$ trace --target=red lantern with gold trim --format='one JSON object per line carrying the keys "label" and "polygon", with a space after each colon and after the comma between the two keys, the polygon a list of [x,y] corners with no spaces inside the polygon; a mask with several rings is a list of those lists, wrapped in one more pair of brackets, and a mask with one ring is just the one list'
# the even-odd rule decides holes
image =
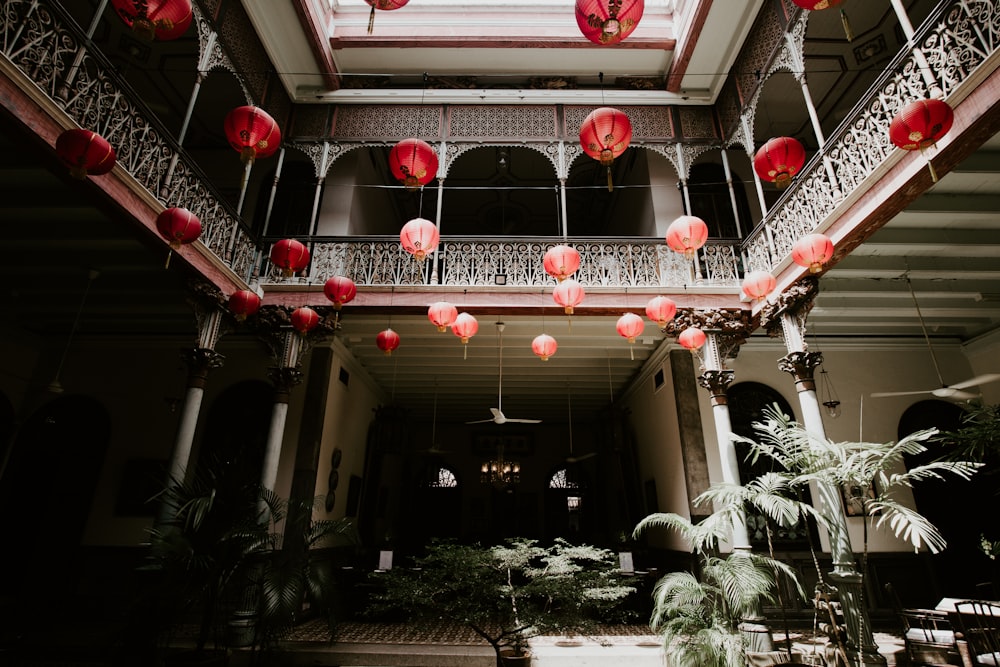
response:
{"label": "red lantern with gold trim", "polygon": [[247,317],[255,314],[259,311],[262,301],[259,295],[255,292],[251,290],[238,290],[230,295],[228,302],[228,308],[234,314],[237,321],[244,321]]}
{"label": "red lantern with gold trim", "polygon": [[706,334],[700,328],[691,326],[687,328],[678,335],[677,342],[682,346],[693,352],[703,346],[706,341]]}
{"label": "red lantern with gold trim", "polygon": [[693,258],[697,250],[701,248],[707,240],[708,230],[706,223],[696,216],[685,215],[679,217],[672,222],[668,228],[665,239],[668,246],[676,252],[684,254],[689,259]]}
{"label": "red lantern with gold trim", "polygon": [[376,335],[376,346],[388,356],[400,346],[400,335],[390,328],[387,328]]}
{"label": "red lantern with gold trim", "polygon": [[576,20],[583,35],[592,42],[603,45],[615,44],[626,38],[635,30],[644,11],[644,0],[576,0]]}
{"label": "red lantern with gold trim", "polygon": [[270,252],[270,261],[281,269],[283,277],[289,277],[305,268],[308,264],[310,259],[310,252],[304,244],[294,239],[285,239],[275,243]]}
{"label": "red lantern with gold trim", "polygon": [[317,326],[320,318],[317,312],[308,307],[299,307],[293,311],[290,318],[292,326],[303,335],[306,334]]}
{"label": "red lantern with gold trim", "polygon": [[370,14],[368,28],[368,34],[372,33],[376,9],[388,11],[394,10],[405,6],[410,0],[366,0],[364,1],[372,7]]}
{"label": "red lantern with gold trim", "polygon": [[428,318],[437,328],[439,332],[445,332],[447,328],[454,323],[458,315],[457,308],[449,302],[442,301],[433,303],[429,306],[428,313]]}
{"label": "red lantern with gold trim", "polygon": [[83,129],[72,129],[62,132],[56,140],[55,149],[60,159],[69,169],[72,176],[78,179],[84,179],[88,174],[94,176],[107,174],[115,166],[116,154],[109,142],[97,133]]}
{"label": "red lantern with gold trim", "polygon": [[406,223],[401,230],[400,235],[401,244],[404,250],[412,255],[419,261],[423,261],[427,254],[431,253],[437,248],[440,238],[436,225],[431,221],[421,218],[416,218]]}
{"label": "red lantern with gold trim", "polygon": [[475,317],[462,311],[456,318],[452,325],[452,330],[454,334],[460,338],[463,344],[467,344],[470,338],[474,336],[478,331],[478,322]]}
{"label": "red lantern with gold trim", "polygon": [[584,288],[575,279],[567,278],[556,285],[553,291],[553,298],[555,302],[564,308],[564,312],[568,315],[573,315],[575,307],[581,303],[585,296]]}
{"label": "red lantern with gold trim", "polygon": [[547,274],[561,282],[576,272],[580,265],[580,255],[577,250],[567,245],[557,245],[546,251],[543,258],[543,267]]}
{"label": "red lantern with gold trim", "polygon": [[799,141],[790,137],[775,137],[766,142],[756,153],[753,160],[754,169],[760,178],[765,181],[774,183],[778,188],[785,188],[790,184],[792,179],[802,168],[805,162],[805,150]]}
{"label": "red lantern with gold trim", "polygon": [[180,37],[186,32],[193,19],[191,0],[112,0],[116,13],[141,38],[151,40],[169,41]]}
{"label": "red lantern with gold trim", "polygon": [[615,158],[621,155],[629,146],[632,135],[632,125],[626,114],[617,109],[609,107],[601,107],[592,111],[585,119],[581,126],[579,136],[582,149],[588,156],[599,161],[607,170],[608,191],[613,190],[611,167]]}
{"label": "red lantern with gold trim", "polygon": [[349,278],[340,275],[329,278],[324,285],[324,294],[334,305],[335,310],[340,310],[343,305],[354,299],[357,293],[356,284]]}
{"label": "red lantern with gold trim", "polygon": [[394,145],[390,151],[388,160],[391,171],[396,179],[412,190],[427,184],[435,178],[439,164],[437,153],[428,143],[416,138],[407,138]]}
{"label": "red lantern with gold trim", "polygon": [[550,357],[556,353],[558,346],[556,339],[549,335],[544,333],[535,337],[532,342],[532,351],[543,361],[547,361]]}
{"label": "red lantern with gold trim", "polygon": [[249,105],[235,108],[228,113],[224,122],[224,131],[232,148],[241,154],[241,158],[244,163],[252,163],[255,159],[269,157],[279,149],[281,142],[281,134],[276,122],[268,113],[258,107]]}
{"label": "red lantern with gold trim", "polygon": [[742,292],[749,298],[755,301],[762,300],[776,288],[776,279],[771,273],[764,271],[753,271],[746,274],[742,282]]}
{"label": "red lantern with gold trim", "polygon": [[178,249],[182,246],[193,242],[200,237],[202,230],[202,225],[199,219],[190,211],[184,208],[174,207],[166,209],[159,214],[156,223],[157,229],[163,238],[168,241],[170,248],[165,265],[168,266],[173,251]]}
{"label": "red lantern with gold trim", "polygon": [[822,270],[823,266],[832,258],[834,250],[833,242],[825,234],[807,234],[800,238],[793,244],[792,253],[792,258],[795,263],[809,269],[810,273],[816,273]]}
{"label": "red lantern with gold trim", "polygon": [[[937,99],[916,100],[903,107],[894,117],[890,125],[889,132],[890,139],[895,146],[909,151],[920,150],[921,152],[932,146],[952,128],[955,113],[947,103]],[[937,175],[930,160],[928,160],[932,181],[937,182]]]}
{"label": "red lantern with gold trim", "polygon": [[656,296],[647,303],[645,310],[647,317],[652,321],[656,322],[661,329],[676,315],[676,305],[674,301],[666,297],[660,296]]}

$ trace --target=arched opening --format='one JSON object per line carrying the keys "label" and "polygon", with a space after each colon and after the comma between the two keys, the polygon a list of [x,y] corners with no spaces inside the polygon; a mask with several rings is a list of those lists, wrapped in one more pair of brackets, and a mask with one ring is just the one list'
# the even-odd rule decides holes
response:
{"label": "arched opening", "polygon": [[580,466],[576,464],[569,464],[554,471],[547,479],[545,505],[546,510],[545,531],[546,539],[551,540],[558,537],[562,537],[574,543],[591,542],[590,518],[593,514],[593,509],[589,506],[593,499],[589,496]]}

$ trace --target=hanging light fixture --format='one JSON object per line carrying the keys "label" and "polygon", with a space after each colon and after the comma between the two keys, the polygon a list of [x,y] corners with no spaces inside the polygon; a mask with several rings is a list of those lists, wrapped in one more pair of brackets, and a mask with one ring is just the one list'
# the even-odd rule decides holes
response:
{"label": "hanging light fixture", "polygon": [[532,351],[543,361],[547,361],[550,357],[556,353],[558,346],[556,339],[549,335],[544,333],[535,337],[532,342]]}
{"label": "hanging light fixture", "polygon": [[742,291],[750,299],[755,302],[763,299],[775,289],[776,285],[776,280],[771,273],[764,271],[753,271],[746,274],[742,282]]}
{"label": "hanging light fixture", "polygon": [[574,279],[567,278],[557,284],[553,290],[553,298],[555,302],[564,308],[564,312],[568,315],[572,315],[576,306],[580,304],[585,296],[584,288]]}
{"label": "hanging light fixture", "polygon": [[349,278],[340,275],[329,278],[324,285],[324,294],[334,305],[335,310],[339,311],[343,305],[354,299],[357,293],[357,289],[355,283]]}
{"label": "hanging light fixture", "polygon": [[754,169],[762,180],[773,183],[779,188],[785,189],[794,177],[802,168],[805,162],[805,150],[799,141],[791,137],[775,137],[766,142],[756,153],[753,160]]}
{"label": "hanging light fixture", "polygon": [[651,299],[647,304],[645,309],[647,317],[652,321],[656,322],[662,330],[666,325],[676,314],[676,303],[667,297],[657,296]]}
{"label": "hanging light fixture", "polygon": [[109,173],[115,165],[116,155],[109,142],[100,135],[89,130],[74,128],[62,132],[56,140],[55,149],[60,160],[69,168],[71,176],[78,179],[84,179],[88,175],[103,175]]}
{"label": "hanging light fixture", "polygon": [[841,414],[841,403],[831,381],[828,373],[824,366],[820,370],[821,385],[823,397],[822,404],[826,409],[828,416],[832,419],[838,418]]}
{"label": "hanging light fixture", "polygon": [[190,211],[184,208],[173,207],[166,209],[158,215],[156,223],[157,229],[163,238],[168,241],[170,249],[167,256],[166,265],[168,267],[172,252],[179,249],[183,245],[190,244],[200,237],[202,230],[201,220]]}
{"label": "hanging light fixture", "polygon": [[673,221],[668,228],[665,239],[668,246],[676,252],[681,253],[688,259],[692,259],[697,251],[706,243],[708,235],[708,226],[701,218],[689,215],[682,215]]}
{"label": "hanging light fixture", "polygon": [[417,138],[407,138],[394,145],[389,154],[388,162],[392,173],[407,189],[414,190],[427,184],[435,178],[439,164],[437,153],[429,144]]}
{"label": "hanging light fixture", "polygon": [[287,278],[304,269],[309,264],[310,253],[306,245],[294,239],[284,239],[275,243],[270,252],[270,261],[282,271],[282,275]]}
{"label": "hanging light fixture", "polygon": [[603,45],[616,44],[630,35],[636,28],[642,16],[644,8],[644,0],[576,0],[576,20],[583,35],[592,42]]}
{"label": "hanging light fixture", "polygon": [[406,223],[401,230],[400,235],[401,244],[404,250],[412,255],[419,261],[423,261],[427,255],[435,250],[440,240],[438,229],[434,223],[422,218],[416,218]]}
{"label": "hanging light fixture", "polygon": [[238,290],[230,295],[228,302],[228,308],[235,316],[236,320],[242,322],[248,317],[257,313],[261,305],[262,301],[259,295],[254,290]]}
{"label": "hanging light fixture", "polygon": [[410,0],[366,0],[364,1],[372,7],[370,14],[368,26],[368,34],[372,34],[376,9],[380,10],[389,11],[404,7]]}
{"label": "hanging light fixture", "polygon": [[169,41],[182,36],[187,30],[193,19],[191,0],[112,0],[116,13],[140,37],[147,40]]}
{"label": "hanging light fixture", "polygon": [[547,274],[561,282],[575,273],[578,269],[580,265],[580,255],[577,250],[567,245],[557,245],[547,250],[544,255],[543,260],[543,267]]}
{"label": "hanging light fixture", "polygon": [[390,328],[387,328],[376,335],[376,346],[388,356],[400,346],[400,335]]}
{"label": "hanging light fixture", "polygon": [[[890,139],[894,145],[908,151],[920,150],[922,154],[925,149],[936,145],[937,140],[944,136],[951,128],[954,120],[954,112],[947,103],[937,99],[916,100],[903,107],[894,117],[890,125],[889,132]],[[937,175],[929,158],[927,161],[933,182],[937,182]]]}
{"label": "hanging light fixture", "polygon": [[428,318],[437,328],[439,332],[445,332],[447,328],[454,323],[458,315],[457,308],[451,303],[444,301],[441,301],[431,304],[428,309]]}
{"label": "hanging light fixture", "polygon": [[320,317],[316,311],[308,307],[299,307],[294,310],[291,315],[291,324],[299,333],[305,335],[313,329],[319,324]]}
{"label": "hanging light fixture", "polygon": [[818,273],[833,256],[834,248],[831,240],[825,234],[807,234],[800,238],[793,244],[792,253],[792,258],[795,263],[809,269],[810,273]]}
{"label": "hanging light fixture", "polygon": [[481,469],[481,483],[490,484],[498,488],[503,488],[520,482],[521,467],[519,463],[505,459],[503,444],[501,444],[495,457],[483,462]]}
{"label": "hanging light fixture", "polygon": [[678,335],[677,340],[678,344],[693,352],[701,348],[706,343],[706,334],[700,328],[691,326],[685,329]]}
{"label": "hanging light fixture", "polygon": [[608,190],[613,191],[611,166],[614,160],[628,148],[632,135],[632,127],[628,116],[620,110],[609,107],[599,107],[591,112],[582,123],[579,136],[582,149],[587,155],[596,160],[607,169]]}

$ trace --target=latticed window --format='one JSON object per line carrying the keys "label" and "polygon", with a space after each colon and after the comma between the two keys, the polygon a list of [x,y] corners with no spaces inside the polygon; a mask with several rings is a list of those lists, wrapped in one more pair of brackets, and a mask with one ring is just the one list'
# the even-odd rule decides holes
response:
{"label": "latticed window", "polygon": [[438,468],[436,476],[432,476],[431,480],[428,485],[433,488],[454,488],[458,486],[457,478],[453,472],[450,469],[442,467]]}
{"label": "latticed window", "polygon": [[573,489],[580,488],[578,484],[570,479],[567,474],[567,470],[564,468],[555,472],[550,479],[549,484],[549,488],[554,489]]}

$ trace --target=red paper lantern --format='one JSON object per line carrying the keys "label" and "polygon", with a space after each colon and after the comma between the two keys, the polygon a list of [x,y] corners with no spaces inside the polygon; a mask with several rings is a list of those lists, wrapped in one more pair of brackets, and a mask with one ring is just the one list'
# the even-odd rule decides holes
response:
{"label": "red paper lantern", "polygon": [[387,328],[376,335],[376,344],[378,348],[384,352],[388,357],[393,351],[398,348],[400,343],[400,337],[395,331],[390,328]]}
{"label": "red paper lantern", "polygon": [[556,340],[553,337],[546,334],[540,334],[532,340],[532,351],[543,361],[547,361],[550,357],[556,353],[558,345]]}
{"label": "red paper lantern", "polygon": [[629,343],[634,343],[636,337],[642,334],[645,326],[644,322],[640,316],[634,313],[624,313],[618,320],[616,326],[618,334],[627,339]]}
{"label": "red paper lantern", "polygon": [[689,259],[693,257],[697,250],[701,248],[707,240],[708,230],[706,223],[700,218],[688,215],[677,217],[669,226],[666,235],[666,242],[669,247],[676,252],[682,253]]}
{"label": "red paper lantern", "polygon": [[428,143],[416,138],[409,138],[398,142],[390,151],[388,160],[391,171],[395,177],[409,189],[414,189],[427,184],[435,178],[438,167],[438,157],[435,151]]}
{"label": "red paper lantern", "polygon": [[[933,145],[951,129],[954,119],[954,112],[947,103],[936,99],[913,101],[900,110],[894,117],[890,125],[889,132],[890,139],[894,145],[907,151],[923,150]],[[937,175],[929,159],[928,163],[933,181],[937,182]]]}
{"label": "red paper lantern", "polygon": [[251,290],[240,290],[235,292],[229,297],[228,304],[229,309],[235,316],[238,321],[244,321],[247,317],[257,313],[261,305],[262,301],[259,295],[255,292]]}
{"label": "red paper lantern", "polygon": [[844,0],[792,0],[795,4],[804,9],[817,11],[833,7],[838,5]]}
{"label": "red paper lantern", "polygon": [[771,139],[762,146],[756,153],[753,160],[754,169],[761,179],[767,182],[773,182],[778,188],[785,188],[790,184],[791,180],[801,169],[805,162],[805,151],[801,143],[792,137],[777,137]]}
{"label": "red paper lantern", "polygon": [[61,160],[69,169],[71,174],[74,178],[83,179],[88,175],[102,175],[110,172],[116,162],[116,154],[109,142],[95,132],[82,129],[71,129],[62,132],[56,140],[55,149],[57,154]]}
{"label": "red paper lantern", "polygon": [[320,319],[318,313],[309,307],[299,307],[292,312],[291,317],[291,323],[293,327],[302,334],[306,334],[318,325]]}
{"label": "red paper lantern", "polygon": [[458,315],[452,325],[452,330],[454,334],[460,338],[463,344],[468,343],[469,339],[478,332],[478,322],[474,316],[464,312]]}
{"label": "red paper lantern", "polygon": [[573,274],[578,270],[580,263],[580,256],[578,251],[571,247],[566,245],[558,245],[547,250],[543,258],[543,267],[547,274],[561,282]]}
{"label": "red paper lantern", "polygon": [[678,335],[677,341],[680,345],[692,351],[700,348],[706,343],[706,334],[700,328],[694,327],[688,327]]}
{"label": "red paper lantern", "polygon": [[333,302],[335,310],[340,310],[342,306],[355,298],[357,291],[355,283],[349,278],[342,276],[333,276],[326,281],[324,285],[324,294],[329,300]]}
{"label": "red paper lantern", "polygon": [[270,261],[282,270],[283,277],[289,277],[305,268],[308,264],[310,259],[310,252],[304,244],[294,239],[286,239],[276,242],[270,251]]}
{"label": "red paper lantern", "polygon": [[608,187],[609,191],[613,190],[611,167],[614,159],[619,156],[628,148],[632,135],[632,127],[627,115],[617,109],[606,107],[600,107],[591,112],[585,119],[580,129],[580,141],[583,151],[589,156],[597,160],[607,168]]}
{"label": "red paper lantern", "polygon": [[406,223],[401,230],[400,239],[403,249],[414,256],[418,261],[422,261],[427,255],[435,250],[440,240],[438,229],[434,223],[422,218],[416,218]]}
{"label": "red paper lantern", "polygon": [[798,265],[809,268],[810,273],[819,272],[826,263],[832,258],[834,249],[832,241],[825,234],[810,234],[802,237],[795,242],[792,249],[792,259]]}
{"label": "red paper lantern", "polygon": [[443,332],[454,323],[458,315],[457,308],[449,302],[442,301],[431,304],[428,310],[428,318],[437,328],[439,332]]}
{"label": "red paper lantern", "polygon": [[243,163],[252,163],[255,159],[269,157],[277,151],[281,142],[281,134],[275,120],[263,110],[254,106],[242,106],[229,111],[224,122],[224,130],[231,147],[240,153]]}
{"label": "red paper lantern", "polygon": [[644,8],[644,0],[576,0],[576,20],[581,31],[586,38],[595,43],[605,45],[614,44],[626,38],[633,32],[642,16]]}
{"label": "red paper lantern", "polygon": [[199,238],[202,230],[201,221],[190,211],[184,208],[174,207],[166,209],[159,214],[156,223],[159,232],[174,250],[178,249],[183,245],[191,243]]}
{"label": "red paper lantern", "polygon": [[567,278],[556,285],[553,291],[553,298],[557,304],[563,306],[565,313],[569,315],[574,314],[574,308],[581,303],[585,295],[584,288],[575,280],[571,278]]}
{"label": "red paper lantern", "polygon": [[368,27],[368,34],[372,33],[376,9],[389,11],[400,8],[407,4],[410,0],[366,0],[364,1],[372,7],[370,15]]}
{"label": "red paper lantern", "polygon": [[651,299],[646,306],[646,313],[648,318],[656,323],[661,329],[676,315],[676,304],[671,299],[662,296],[658,296]]}
{"label": "red paper lantern", "polygon": [[763,299],[775,289],[776,285],[776,279],[771,273],[764,271],[753,271],[746,274],[742,283],[742,291],[746,296],[755,301]]}
{"label": "red paper lantern", "polygon": [[145,39],[166,41],[175,39],[184,34],[192,22],[193,14],[190,0],[111,0],[116,12],[123,21],[132,28],[136,34]]}

